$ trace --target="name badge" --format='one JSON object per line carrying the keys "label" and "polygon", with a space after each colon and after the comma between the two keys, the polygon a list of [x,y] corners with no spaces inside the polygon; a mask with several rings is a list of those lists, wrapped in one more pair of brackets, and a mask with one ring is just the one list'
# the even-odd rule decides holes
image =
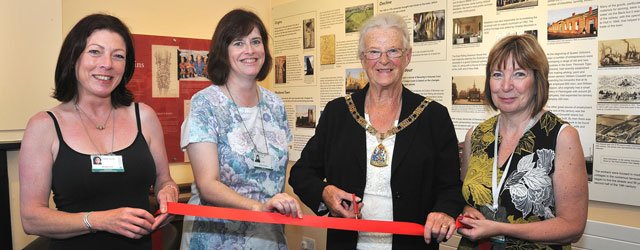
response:
{"label": "name badge", "polygon": [[122,157],[121,155],[91,155],[92,172],[124,172]]}
{"label": "name badge", "polygon": [[254,167],[264,169],[270,170],[274,170],[275,166],[274,165],[274,160],[272,156],[266,153],[254,152],[253,155],[253,163]]}

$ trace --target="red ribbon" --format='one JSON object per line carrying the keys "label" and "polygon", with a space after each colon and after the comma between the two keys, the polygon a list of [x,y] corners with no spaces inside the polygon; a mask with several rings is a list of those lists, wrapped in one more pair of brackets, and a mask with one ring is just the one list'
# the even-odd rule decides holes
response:
{"label": "red ribbon", "polygon": [[293,225],[311,227],[370,232],[375,232],[419,236],[423,236],[424,230],[424,226],[416,223],[404,222],[384,221],[329,217],[323,216],[306,215],[302,218],[294,218],[273,212],[261,212],[239,209],[195,205],[189,204],[170,202],[168,204],[168,214],[184,215],[240,221],[264,223]]}

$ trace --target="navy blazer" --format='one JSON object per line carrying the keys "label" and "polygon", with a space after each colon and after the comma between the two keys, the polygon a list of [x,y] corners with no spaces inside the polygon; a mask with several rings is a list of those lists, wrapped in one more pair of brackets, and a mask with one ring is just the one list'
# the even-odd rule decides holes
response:
{"label": "navy blazer", "polygon": [[[456,134],[446,107],[432,100],[417,120],[397,134],[393,154],[391,169],[391,186],[393,198],[393,220],[424,224],[429,213],[434,211],[443,212],[454,218],[463,210],[464,202],[461,194],[460,165]],[[314,135],[307,143],[301,154],[300,158],[291,169],[289,183],[303,202],[320,216],[328,211],[317,211],[322,200],[322,193],[325,186],[332,185],[362,197],[365,187],[367,162],[371,152],[366,152],[365,129],[354,120],[344,98],[338,98],[329,102],[322,113]],[[356,249],[357,239],[357,232],[329,229],[327,235],[327,249]],[[393,249],[438,249],[438,244],[434,241],[429,245],[425,244],[423,237],[399,235],[393,235]],[[400,121],[409,116],[424,98],[403,87]],[[353,100],[360,115],[364,117],[364,103],[368,87],[352,95]]]}

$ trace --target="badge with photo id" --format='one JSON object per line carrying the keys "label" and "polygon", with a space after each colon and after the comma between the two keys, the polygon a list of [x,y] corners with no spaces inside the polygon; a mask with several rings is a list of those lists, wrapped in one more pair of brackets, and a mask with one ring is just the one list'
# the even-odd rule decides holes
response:
{"label": "badge with photo id", "polygon": [[266,153],[254,152],[253,153],[253,163],[254,167],[263,169],[272,170],[274,169],[274,161],[272,156]]}
{"label": "badge with photo id", "polygon": [[124,172],[122,157],[121,155],[92,155],[90,156],[92,167],[92,172]]}

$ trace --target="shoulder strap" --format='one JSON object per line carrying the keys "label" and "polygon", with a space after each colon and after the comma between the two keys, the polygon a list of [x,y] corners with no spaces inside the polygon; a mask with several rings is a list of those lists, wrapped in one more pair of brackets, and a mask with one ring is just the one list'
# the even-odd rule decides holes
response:
{"label": "shoulder strap", "polygon": [[138,132],[140,133],[142,132],[141,123],[139,107],[139,103],[135,102],[134,104],[135,110],[136,119]]}
{"label": "shoulder strap", "polygon": [[54,123],[57,134],[60,142],[64,141],[63,140],[60,127],[58,122],[54,114],[50,111],[46,111],[52,119]]}

